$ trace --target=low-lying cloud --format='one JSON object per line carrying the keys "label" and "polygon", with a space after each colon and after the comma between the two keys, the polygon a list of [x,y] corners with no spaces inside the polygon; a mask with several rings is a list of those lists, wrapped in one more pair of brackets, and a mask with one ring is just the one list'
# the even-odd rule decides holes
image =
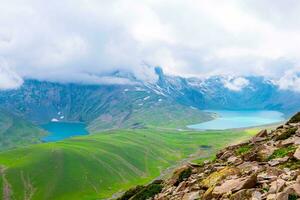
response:
{"label": "low-lying cloud", "polygon": [[[300,23],[297,16],[300,11],[300,2],[291,0],[286,1],[274,0],[271,5],[268,1],[254,0],[230,0],[225,2],[214,0],[149,0],[133,1],[115,0],[109,1],[85,0],[39,1],[32,0],[24,1],[11,0],[0,2],[1,11],[0,16],[0,57],[6,64],[0,67],[0,88],[11,88],[22,84],[22,79],[29,78],[67,82],[123,83],[127,81],[121,79],[113,80],[105,75],[116,70],[131,72],[141,79],[149,81],[157,79],[152,68],[146,67],[144,63],[154,66],[162,66],[166,73],[174,75],[204,77],[216,75],[229,75],[233,76],[254,75],[266,76],[276,80],[282,89],[293,89],[299,82],[299,74],[300,54]],[[227,86],[238,91],[241,81],[228,82]]]}

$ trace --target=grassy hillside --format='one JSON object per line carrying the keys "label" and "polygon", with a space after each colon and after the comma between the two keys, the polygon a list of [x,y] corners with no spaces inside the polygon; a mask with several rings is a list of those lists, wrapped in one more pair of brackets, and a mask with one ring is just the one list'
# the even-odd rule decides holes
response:
{"label": "grassy hillside", "polygon": [[187,125],[204,122],[213,119],[212,115],[209,113],[203,112],[197,109],[188,106],[184,106],[173,102],[165,101],[159,101],[159,98],[150,97],[145,101],[141,98],[135,97],[136,101],[129,107],[125,109],[123,104],[118,105],[113,109],[120,110],[127,110],[116,114],[110,114],[108,113],[101,115],[89,124],[88,129],[92,132],[96,132],[96,131],[114,128],[117,129],[124,128],[147,127],[153,127],[176,128],[185,128]]}
{"label": "grassy hillside", "polygon": [[[16,200],[27,199],[34,199],[38,200],[49,199],[53,200],[57,199],[66,200],[70,199],[74,200],[79,199],[97,199],[111,196],[114,193],[138,184],[144,184],[148,182],[159,175],[162,170],[174,164],[179,160],[193,153],[209,150],[209,152],[214,152],[218,149],[230,143],[248,138],[253,132],[234,131],[218,132],[204,132],[186,131],[182,132],[174,131],[163,131],[156,129],[138,129],[134,130],[126,130],[110,131],[83,137],[79,137],[59,142],[39,144],[23,148],[0,153],[0,160],[2,171],[2,179],[0,179],[0,191],[3,191],[2,197],[9,196]],[[211,148],[201,148],[201,145],[212,145]]]}
{"label": "grassy hillside", "polygon": [[39,138],[42,136],[46,135],[46,132],[36,126],[35,125],[20,118],[12,115],[0,110],[0,151],[5,149],[14,148],[12,147],[22,146],[35,143],[39,143],[40,142]]}

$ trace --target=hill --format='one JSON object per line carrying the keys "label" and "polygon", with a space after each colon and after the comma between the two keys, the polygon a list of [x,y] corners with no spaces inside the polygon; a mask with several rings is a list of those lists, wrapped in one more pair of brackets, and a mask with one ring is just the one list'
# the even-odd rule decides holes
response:
{"label": "hill", "polygon": [[137,129],[135,130],[122,130],[108,131],[83,137],[77,137],[59,142],[39,144],[0,153],[0,160],[2,171],[2,175],[0,191],[3,191],[2,197],[19,200],[24,199],[40,200],[73,199],[98,199],[109,197],[113,194],[121,190],[127,189],[137,184],[144,184],[149,182],[159,175],[165,169],[175,164],[180,160],[187,157],[192,154],[205,157],[216,151],[227,144],[246,139],[252,134],[248,132],[238,131],[201,132],[189,131],[168,131],[160,129]]}
{"label": "hill", "polygon": [[122,196],[119,200],[140,200],[151,199],[155,200],[174,199],[183,199],[194,200],[201,199],[205,200],[218,199],[223,200],[227,199],[238,200],[242,199],[245,200],[262,199],[273,200],[292,200],[300,198],[300,112],[286,124],[282,125],[271,131],[262,130],[250,140],[237,145],[229,146],[219,152],[214,160],[205,162],[202,164],[188,164],[177,169],[169,180],[161,181],[156,181],[146,186],[141,186],[131,189]]}
{"label": "hill", "polygon": [[46,135],[47,133],[35,125],[29,122],[24,120],[21,118],[8,113],[2,110],[0,110],[0,150],[3,150],[26,145],[36,143],[40,143],[40,142],[39,138]]}

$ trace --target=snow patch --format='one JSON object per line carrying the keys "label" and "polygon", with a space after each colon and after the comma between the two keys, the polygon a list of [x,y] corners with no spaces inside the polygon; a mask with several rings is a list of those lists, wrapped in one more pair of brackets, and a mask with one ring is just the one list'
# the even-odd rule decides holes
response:
{"label": "snow patch", "polygon": [[151,97],[149,96],[145,97],[143,100],[145,101],[149,99]]}
{"label": "snow patch", "polygon": [[55,118],[51,119],[51,122],[59,122],[59,120]]}

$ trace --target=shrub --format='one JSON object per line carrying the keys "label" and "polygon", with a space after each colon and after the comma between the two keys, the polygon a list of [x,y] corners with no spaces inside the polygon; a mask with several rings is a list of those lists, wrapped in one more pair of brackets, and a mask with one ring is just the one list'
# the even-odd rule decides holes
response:
{"label": "shrub", "polygon": [[144,186],[137,186],[133,188],[132,188],[127,191],[119,198],[116,200],[128,200],[133,196],[141,191],[146,187]]}
{"label": "shrub", "polygon": [[152,184],[154,183],[151,184],[147,186],[141,191],[131,198],[131,200],[146,200],[152,197],[153,197],[160,192],[161,192],[161,191],[163,187],[161,184]]}
{"label": "shrub", "polygon": [[289,123],[296,123],[300,122],[300,112],[299,112],[293,116],[288,122]]}
{"label": "shrub", "polygon": [[180,183],[184,180],[188,178],[189,178],[192,173],[192,169],[190,168],[188,168],[184,170],[179,174],[176,184],[175,182],[175,186],[179,185],[179,183]]}

